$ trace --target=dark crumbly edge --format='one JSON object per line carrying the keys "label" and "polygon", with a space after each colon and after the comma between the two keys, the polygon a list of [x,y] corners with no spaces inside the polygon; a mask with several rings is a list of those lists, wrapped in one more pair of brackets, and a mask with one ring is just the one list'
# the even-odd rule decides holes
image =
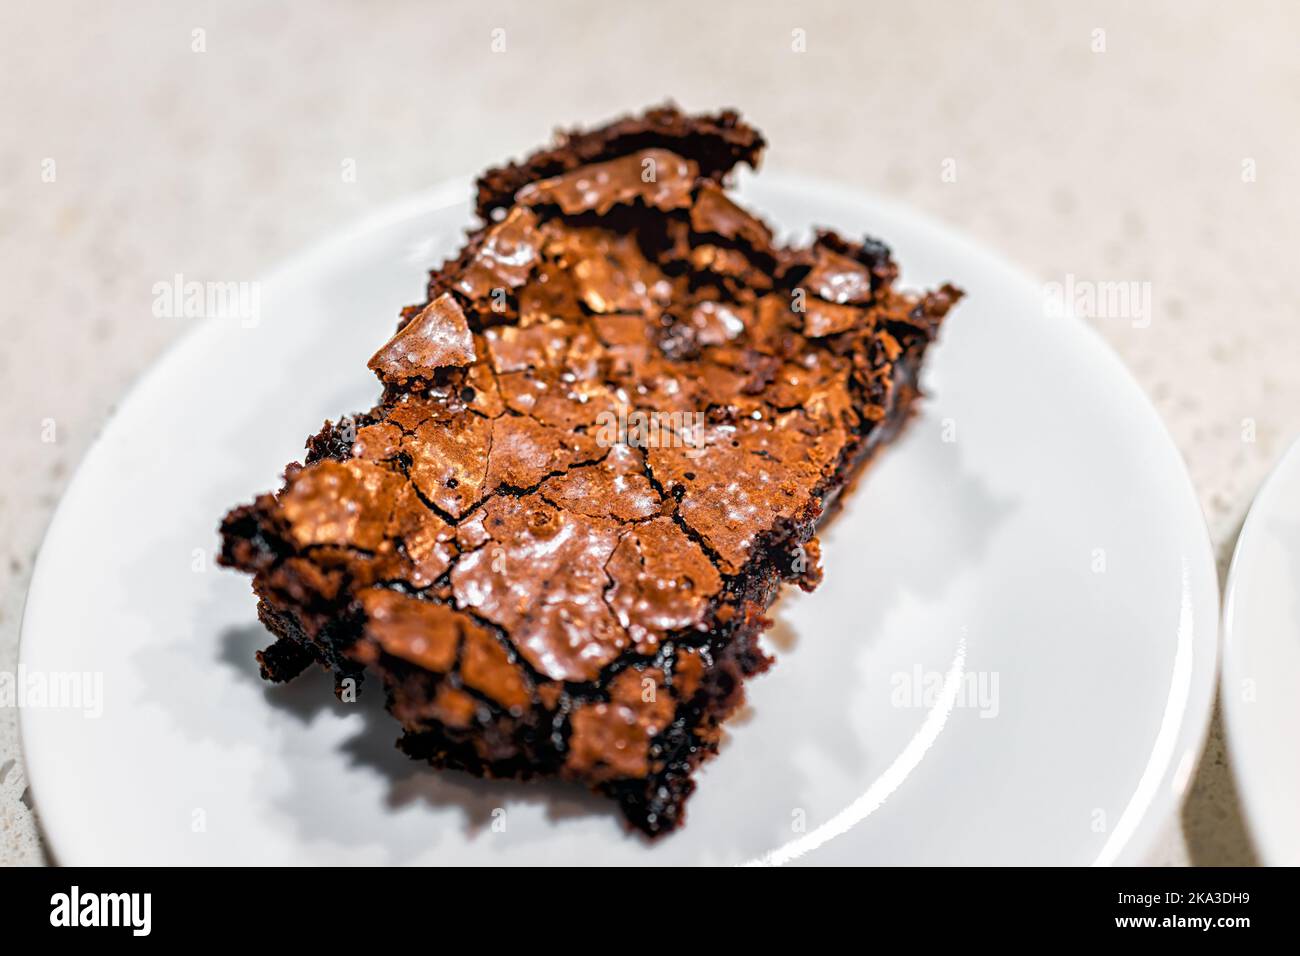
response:
{"label": "dark crumbly edge", "polygon": [[[385,688],[388,706],[405,726],[400,748],[412,757],[486,777],[526,779],[541,775],[564,775],[573,713],[584,706],[611,700],[611,685],[625,669],[662,671],[667,689],[676,687],[674,670],[687,649],[705,662],[702,676],[687,696],[677,699],[671,721],[650,741],[646,776],[596,781],[592,787],[616,799],[629,823],[653,837],[680,825],[696,766],[717,751],[720,724],[742,703],[744,680],[771,666],[757,641],[769,622],[764,614],[786,581],[811,589],[820,576],[815,560],[803,560],[826,509],[865,462],[903,426],[916,400],[918,369],[944,315],[961,293],[948,287],[919,300],[910,313],[885,323],[903,351],[894,361],[891,392],[859,395],[855,402],[882,409],[879,419],[861,418],[830,472],[812,494],[809,506],[768,532],[740,571],[725,576],[725,586],[698,627],[668,636],[651,655],[628,648],[592,681],[566,681],[554,702],[509,709],[487,694],[460,685],[486,718],[460,729],[430,718],[411,702],[431,699],[434,691],[426,671],[386,652],[362,666],[355,655],[365,636],[365,617],[355,602],[320,599],[338,585],[309,579],[332,574],[330,549],[304,549],[295,543],[276,497],[266,495],[231,512],[222,524],[222,564],[254,573],[261,620],[278,640],[258,655],[263,677],[273,681],[289,680],[313,662],[331,669],[338,681],[377,672]],[[479,210],[486,220],[510,205],[516,192],[530,182],[647,148],[667,148],[698,163],[700,177],[720,181],[738,161],[756,165],[764,140],[729,111],[711,117],[688,117],[666,107],[589,133],[569,133],[558,147],[485,174],[479,181]],[[353,457],[357,430],[383,420],[388,403],[397,401],[404,389],[388,383],[384,403],[365,414],[327,427],[308,441],[305,468],[324,461],[347,462]],[[898,273],[886,247],[871,240],[858,244],[821,232],[817,244],[867,266],[874,284],[888,285]],[[451,279],[474,259],[484,242],[487,226],[473,235],[461,255],[430,275],[429,300],[451,293]],[[771,250],[769,269],[791,287],[814,265],[807,250]],[[520,655],[504,629],[470,609],[476,623],[491,634],[535,688],[549,680]],[[445,576],[428,589],[415,589],[400,580],[379,585],[424,600],[448,585]],[[424,306],[404,310],[402,326],[412,321]],[[467,309],[476,335],[485,321]],[[770,253],[752,247],[747,253],[758,262]],[[291,480],[299,465],[285,472]]]}

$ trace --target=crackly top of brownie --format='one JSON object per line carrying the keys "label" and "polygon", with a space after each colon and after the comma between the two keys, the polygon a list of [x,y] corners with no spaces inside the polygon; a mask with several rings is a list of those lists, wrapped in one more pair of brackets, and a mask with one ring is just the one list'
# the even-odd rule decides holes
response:
{"label": "crackly top of brownie", "polygon": [[525,159],[486,171],[478,180],[477,212],[486,220],[497,210],[513,205],[517,191],[526,184],[557,175],[588,164],[652,148],[664,148],[694,163],[702,175],[718,182],[741,161],[756,169],[766,143],[758,131],[742,122],[738,113],[729,109],[713,115],[687,115],[671,104],[627,117],[591,131],[575,130],[557,132],[554,146],[534,153]]}
{"label": "crackly top of brownie", "polygon": [[[431,673],[456,674],[432,699],[396,697],[398,717],[467,721],[481,697],[515,713],[529,705],[554,708],[559,688],[580,684],[606,688],[598,701],[581,704],[572,715],[568,769],[599,779],[636,775],[650,740],[694,690],[697,647],[726,605],[742,602],[745,570],[784,559],[781,544],[811,523],[900,386],[893,363],[929,340],[958,293],[949,286],[927,295],[900,293],[888,249],[870,240],[855,244],[826,231],[804,248],[777,245],[770,228],[726,196],[721,177],[736,161],[756,162],[763,140],[732,113],[690,118],[668,108],[582,135],[482,178],[479,207],[504,212],[472,234],[462,254],[431,275],[428,302],[404,310],[402,326],[369,362],[385,387],[380,405],[314,439],[307,464],[289,469],[284,489],[228,517],[226,560],[257,573],[260,593],[281,596],[298,608],[308,634],[347,612],[362,621],[362,637],[349,653],[360,664],[395,660]],[[667,693],[639,693],[644,680]],[[678,648],[663,667],[663,648]]]}

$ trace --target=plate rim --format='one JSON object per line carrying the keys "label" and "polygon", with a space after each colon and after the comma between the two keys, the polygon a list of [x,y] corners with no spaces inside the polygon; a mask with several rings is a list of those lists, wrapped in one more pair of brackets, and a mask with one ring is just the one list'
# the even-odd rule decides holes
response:
{"label": "plate rim", "polygon": [[[1093,325],[1072,315],[1067,319],[1090,343],[1094,352],[1127,386],[1158,432],[1166,454],[1172,454],[1182,481],[1176,492],[1185,496],[1199,518],[1195,523],[1195,568],[1184,567],[1184,605],[1189,603],[1190,577],[1203,579],[1190,597],[1190,605],[1212,602],[1212,607],[1192,607],[1190,644],[1193,658],[1185,703],[1175,716],[1172,750],[1161,767],[1147,766],[1138,785],[1151,784],[1150,793],[1129,834],[1113,848],[1109,840],[1093,865],[1136,865],[1144,862],[1176,813],[1188,791],[1205,747],[1222,660],[1222,600],[1208,526],[1186,463],[1156,407],[1123,360]],[[784,188],[839,202],[871,206],[914,221],[919,228],[941,237],[962,253],[991,265],[1016,282],[1031,287],[1042,285],[1031,273],[927,211],[853,185],[798,173],[769,164],[761,188]],[[220,317],[208,317],[172,341],[131,382],[78,461],[41,536],[20,615],[16,662],[21,666],[28,655],[29,598],[48,561],[46,546],[66,518],[66,503],[108,428],[136,402],[148,384],[167,365],[203,348],[208,339],[219,334]],[[465,201],[468,177],[453,177],[384,204],[371,213],[347,222],[274,263],[258,281],[264,286],[282,283],[286,277],[311,267],[316,260],[327,259],[362,236],[408,218]],[[40,814],[40,789],[32,774],[30,724],[19,707],[17,717],[19,751],[31,793],[45,853],[56,863],[69,854]]]}
{"label": "plate rim", "polygon": [[[1256,782],[1262,777],[1257,765],[1266,759],[1263,737],[1255,731],[1257,717],[1229,687],[1244,675],[1241,670],[1243,647],[1250,640],[1234,627],[1234,613],[1238,598],[1237,590],[1243,575],[1244,554],[1254,549],[1259,533],[1256,528],[1263,520],[1286,475],[1300,468],[1300,437],[1295,437],[1280,453],[1256,491],[1235,542],[1224,589],[1222,604],[1222,662],[1219,691],[1222,703],[1225,737],[1230,753],[1229,766],[1239,797],[1248,834],[1257,856],[1267,865],[1295,865],[1296,860],[1286,856],[1287,837],[1262,798]],[[1294,844],[1300,828],[1293,828],[1290,842]]]}

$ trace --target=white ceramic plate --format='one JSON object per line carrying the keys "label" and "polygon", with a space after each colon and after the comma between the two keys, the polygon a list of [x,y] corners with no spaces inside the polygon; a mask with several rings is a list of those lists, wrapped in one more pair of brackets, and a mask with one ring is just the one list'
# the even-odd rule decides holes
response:
{"label": "white ceramic plate", "polygon": [[1300,865],[1300,698],[1295,685],[1300,672],[1300,445],[1297,441],[1283,457],[1256,497],[1239,537],[1231,566],[1224,604],[1224,652],[1222,698],[1232,762],[1252,836],[1262,861],[1272,865]]}
{"label": "white ceramic plate", "polygon": [[213,567],[216,523],[228,507],[270,487],[324,418],[369,407],[379,390],[363,362],[389,334],[397,306],[420,299],[425,268],[456,246],[469,219],[467,183],[421,197],[307,253],[263,283],[259,325],[215,318],[187,338],[134,389],[85,461],[50,527],[33,579],[24,622],[22,661],[29,674],[102,673],[102,717],[73,708],[27,708],[22,717],[24,748],[38,810],[56,860],[67,863],[503,863],[1073,863],[1139,861],[1177,806],[1201,748],[1215,676],[1218,611],[1215,576],[1204,523],[1180,459],[1152,408],[1111,352],[1077,319],[1045,317],[1041,288],[987,253],[904,208],[769,174],[744,186],[749,200],[788,232],[824,223],[889,239],[913,287],[951,279],[970,293],[952,317],[925,379],[932,396],[899,445],[886,453],[824,535],[826,580],[816,594],[783,597],[771,643],[779,664],[751,685],[749,714],[735,721],[721,755],[701,772],[685,829],[653,845],[625,832],[605,802],[563,786],[484,782],[410,763],[391,747],[398,730],[373,693],[353,706],[336,703],[322,674],[277,689],[259,681],[252,653],[266,643],[246,578]]}

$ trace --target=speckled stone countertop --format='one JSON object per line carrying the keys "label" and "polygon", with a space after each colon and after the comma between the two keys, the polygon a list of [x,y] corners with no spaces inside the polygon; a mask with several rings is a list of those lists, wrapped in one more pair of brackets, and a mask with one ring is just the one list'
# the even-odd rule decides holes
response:
{"label": "speckled stone countertop", "polygon": [[[590,122],[672,97],[690,110],[736,105],[774,142],[766,168],[816,175],[908,203],[948,222],[1044,279],[1150,282],[1152,322],[1096,322],[1151,397],[1180,448],[1201,498],[1222,573],[1255,490],[1300,426],[1300,324],[1284,291],[1300,241],[1300,125],[1295,124],[1300,8],[1293,4],[952,2],[827,4],[661,3],[652,8],[592,3],[446,5],[338,3],[296,6],[175,1],[126,5],[59,2],[0,6],[0,268],[0,400],[10,429],[0,479],[0,670],[14,670],[23,597],[43,530],[77,464],[126,389],[183,328],[150,315],[153,283],[180,273],[241,280],[377,207],[448,177],[468,175],[544,140],[556,123]],[[1217,716],[1192,794],[1151,863],[1250,863],[1254,858],[1244,834]],[[0,709],[0,864],[43,860],[27,798],[13,709]]]}

